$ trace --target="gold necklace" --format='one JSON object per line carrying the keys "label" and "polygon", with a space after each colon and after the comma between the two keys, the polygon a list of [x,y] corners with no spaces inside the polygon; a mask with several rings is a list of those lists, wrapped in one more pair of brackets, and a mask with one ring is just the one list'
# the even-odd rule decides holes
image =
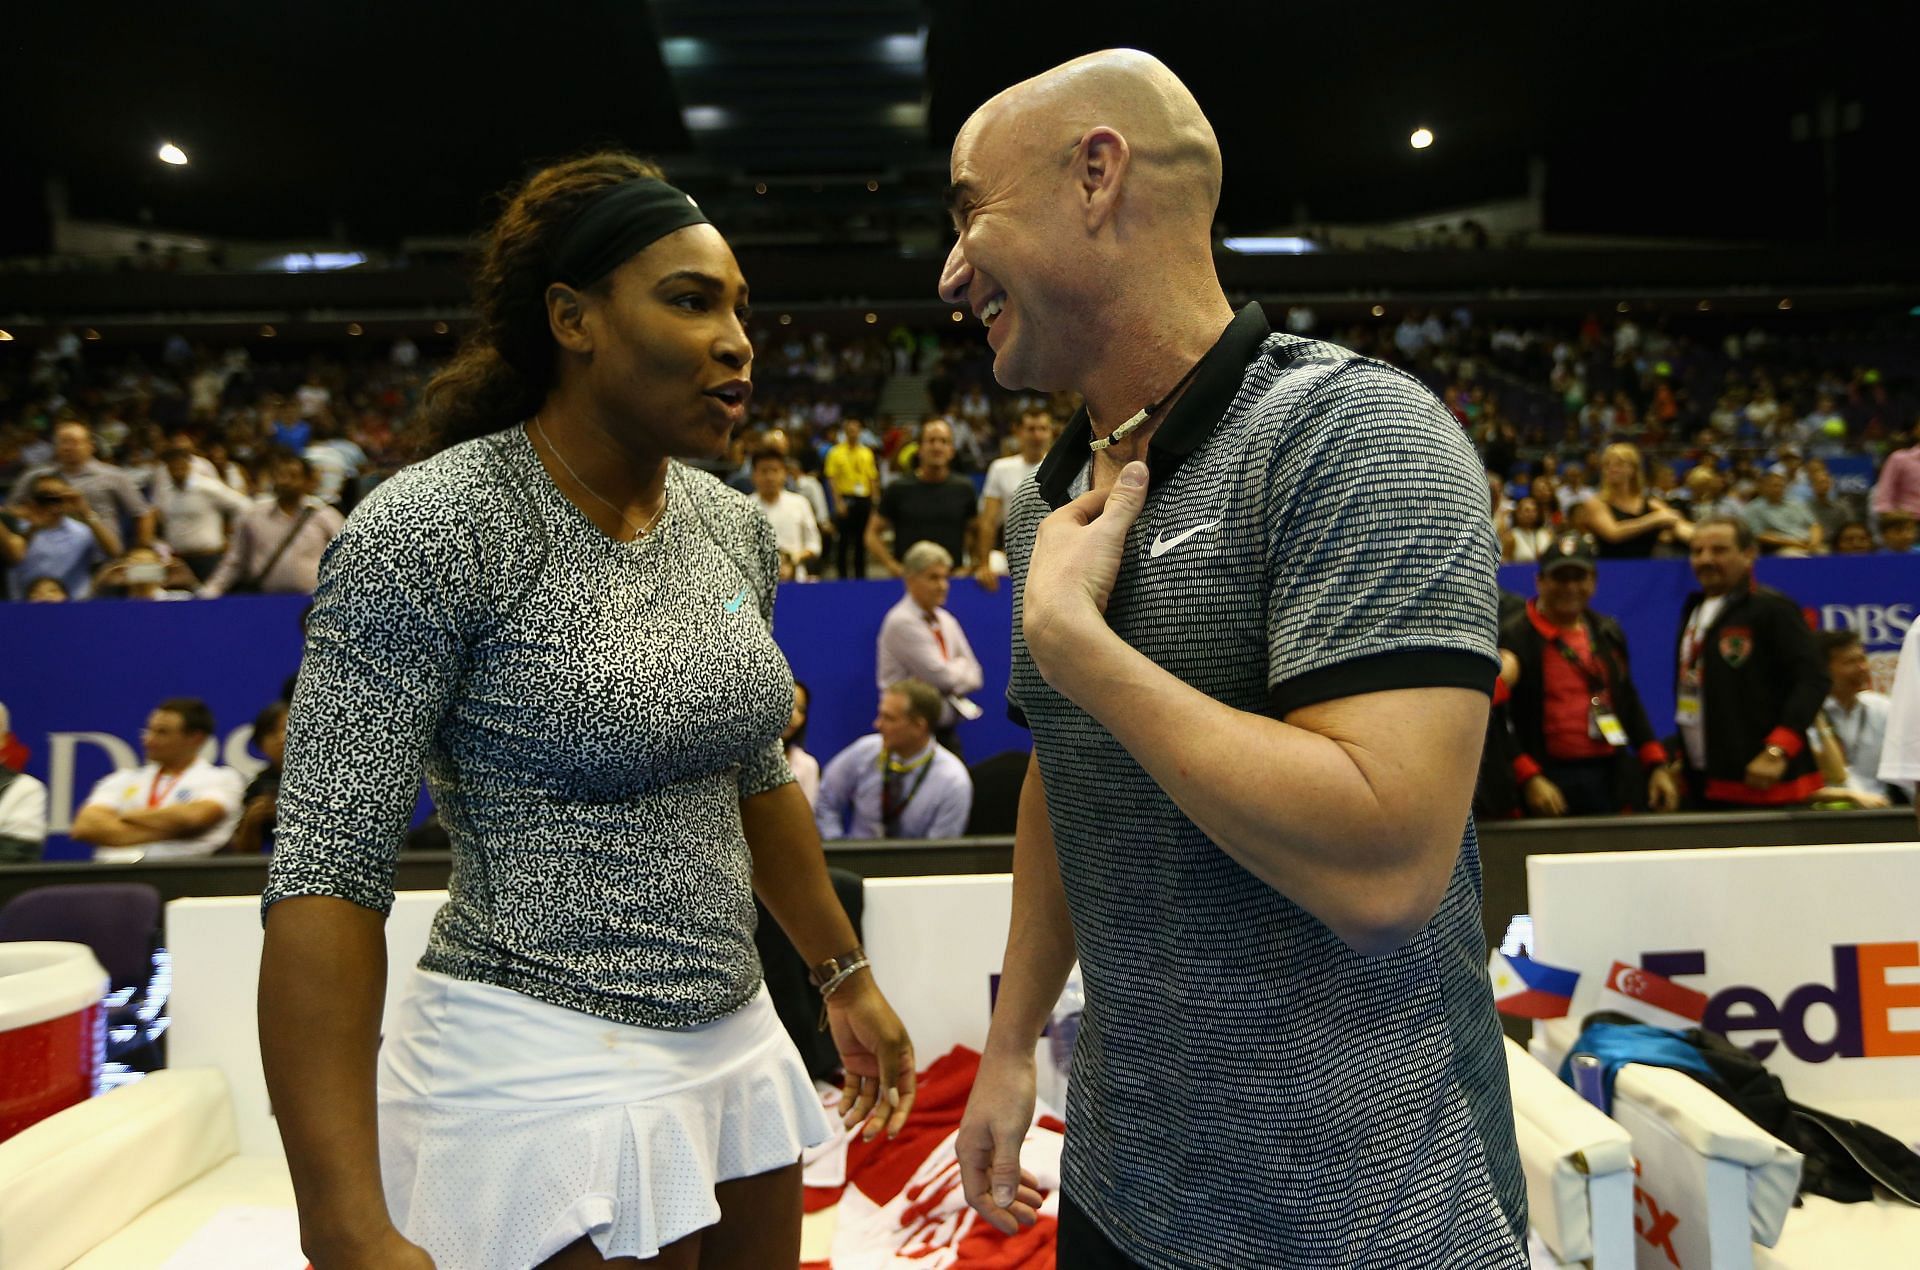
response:
{"label": "gold necklace", "polygon": [[652,530],[664,515],[667,499],[664,485],[659,507],[653,512],[644,525],[636,524],[628,518],[620,508],[600,494],[577,473],[551,440],[540,417],[536,416],[532,426],[539,431],[542,441],[578,486],[614,513],[621,523],[633,531],[637,537],[643,536]]}

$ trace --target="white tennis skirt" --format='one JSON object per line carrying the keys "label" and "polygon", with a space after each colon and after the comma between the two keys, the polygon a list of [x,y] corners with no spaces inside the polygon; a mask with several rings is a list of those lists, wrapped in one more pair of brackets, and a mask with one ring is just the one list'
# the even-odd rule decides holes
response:
{"label": "white tennis skirt", "polygon": [[585,1235],[605,1257],[654,1257],[662,1247],[719,1220],[715,1184],[789,1166],[832,1133],[812,1083],[763,986],[754,1001],[727,1017],[684,1031],[653,1030],[616,1023],[545,1003],[511,990],[415,969],[382,1047],[378,1076],[380,1157],[387,1200],[395,1225],[443,1266],[465,1270],[527,1270]]}

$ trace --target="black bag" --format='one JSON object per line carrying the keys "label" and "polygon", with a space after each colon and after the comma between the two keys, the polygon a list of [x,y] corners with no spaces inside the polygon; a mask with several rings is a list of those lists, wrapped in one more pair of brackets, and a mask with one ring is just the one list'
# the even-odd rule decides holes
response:
{"label": "black bag", "polygon": [[1847,1203],[1872,1201],[1876,1184],[1907,1204],[1920,1206],[1920,1156],[1895,1138],[1863,1122],[1846,1119],[1791,1101],[1779,1079],[1751,1054],[1714,1033],[1693,1027],[1682,1034],[1728,1087],[1721,1094],[1754,1123],[1805,1156],[1800,1191]]}

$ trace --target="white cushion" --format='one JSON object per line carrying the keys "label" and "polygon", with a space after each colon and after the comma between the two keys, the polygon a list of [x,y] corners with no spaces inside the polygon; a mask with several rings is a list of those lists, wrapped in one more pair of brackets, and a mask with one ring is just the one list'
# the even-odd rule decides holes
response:
{"label": "white cushion", "polygon": [[[1624,1252],[1631,1239],[1631,1136],[1509,1039],[1505,1047],[1518,1143],[1527,1191],[1531,1225],[1556,1257],[1564,1261],[1585,1261],[1595,1258],[1596,1222],[1620,1227],[1600,1233],[1601,1248],[1618,1247]],[[1596,1183],[1602,1198],[1597,1212],[1594,1205]],[[1619,1174],[1611,1185],[1601,1180]]]}
{"label": "white cushion", "polygon": [[1774,1247],[1754,1249],[1754,1266],[1768,1270],[1831,1270],[1835,1268],[1910,1267],[1920,1263],[1920,1209],[1882,1196],[1869,1203],[1847,1204],[1811,1195],[1787,1217],[1784,1230]]}
{"label": "white cushion", "polygon": [[218,1072],[201,1068],[160,1071],[134,1083],[64,1110],[0,1144],[0,1264],[11,1270],[59,1270],[110,1236],[158,1200],[193,1181],[236,1152],[236,1136],[225,1080]]}
{"label": "white cushion", "polygon": [[74,1263],[68,1270],[159,1270],[184,1254],[183,1246],[197,1239],[204,1243],[209,1232],[203,1230],[226,1209],[286,1209],[284,1228],[274,1228],[271,1244],[259,1236],[248,1243],[246,1266],[300,1270],[308,1263],[299,1250],[292,1184],[284,1157],[234,1156],[140,1214],[136,1219]]}
{"label": "white cushion", "polygon": [[1681,1071],[1639,1064],[1627,1064],[1617,1074],[1614,1087],[1616,1101],[1626,1098],[1664,1124],[1688,1149],[1705,1158],[1737,1165],[1746,1171],[1748,1216],[1753,1240],[1770,1247],[1777,1241],[1797,1191],[1802,1162],[1800,1154],[1769,1134],[1711,1090]]}

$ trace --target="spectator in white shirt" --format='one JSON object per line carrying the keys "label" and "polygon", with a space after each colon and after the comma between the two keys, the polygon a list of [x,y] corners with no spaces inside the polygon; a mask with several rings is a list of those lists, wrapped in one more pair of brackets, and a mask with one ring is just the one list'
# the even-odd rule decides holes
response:
{"label": "spectator in white shirt", "polygon": [[176,557],[183,562],[202,583],[212,575],[227,547],[229,521],[247,512],[253,506],[248,498],[209,470],[201,471],[192,452],[176,444],[162,452],[162,466],[152,485],[152,503],[160,522],[160,536]]}
{"label": "spectator in white shirt", "polygon": [[324,412],[313,418],[312,429],[313,439],[303,452],[313,469],[315,480],[314,496],[330,506],[339,506],[349,483],[356,479],[369,460],[362,448],[344,435],[340,426],[331,414]]}
{"label": "spectator in white shirt", "polygon": [[989,465],[983,487],[976,526],[977,539],[973,554],[976,580],[988,591],[997,590],[998,576],[1006,571],[1005,555],[997,549],[1007,509],[1016,490],[1037,470],[1054,441],[1056,431],[1053,417],[1046,408],[1030,408],[1022,411],[1014,434],[1019,446],[1017,453],[996,460]]}
{"label": "spectator in white shirt", "polygon": [[1816,638],[1827,663],[1831,683],[1830,694],[1821,709],[1828,729],[1840,745],[1848,771],[1847,788],[1889,799],[1897,793],[1910,799],[1913,791],[1912,781],[1885,782],[1879,776],[1891,702],[1886,695],[1870,690],[1872,671],[1859,633],[1851,630],[1821,631]]}
{"label": "spectator in white shirt", "polygon": [[140,737],[148,762],[137,769],[116,771],[98,782],[77,814],[70,832],[73,839],[95,845],[95,862],[120,863],[211,855],[227,842],[240,815],[244,784],[238,772],[206,762],[201,752],[214,733],[214,720],[203,702],[189,697],[164,700],[152,711]]}
{"label": "spectator in white shirt", "polygon": [[930,684],[942,695],[942,708],[933,732],[942,745],[956,753],[961,753],[955,729],[961,718],[977,718],[982,711],[966,697],[983,685],[983,671],[958,620],[943,606],[949,592],[952,558],[945,548],[930,541],[922,541],[909,548],[902,563],[906,595],[887,612],[877,640],[877,681],[881,693],[903,680],[912,679]]}
{"label": "spectator in white shirt", "polygon": [[787,455],[780,450],[769,447],[756,452],[751,463],[755,505],[772,525],[780,558],[780,580],[804,580],[818,568],[822,545],[814,510],[804,497],[785,488],[787,473]]}
{"label": "spectator in white shirt", "polygon": [[48,798],[45,784],[17,770],[15,763],[24,764],[26,751],[11,734],[9,714],[4,704],[0,702],[0,864],[33,863],[41,858],[48,826]]}
{"label": "spectator in white shirt", "polygon": [[822,482],[818,477],[804,470],[800,458],[790,451],[786,458],[788,488],[805,498],[813,512],[822,543],[821,556],[823,560],[832,553],[833,521],[831,507]]}
{"label": "spectator in white shirt", "polygon": [[175,482],[165,462],[167,452],[176,449],[184,450],[189,455],[187,471],[221,479],[220,469],[208,458],[197,453],[194,438],[190,432],[180,430],[169,435],[161,445],[155,463],[141,465],[139,469],[143,474],[140,478],[147,488],[149,504],[153,504],[157,496],[171,488]]}
{"label": "spectator in white shirt", "polygon": [[[1910,625],[1903,642],[1889,696],[1890,706],[1883,735],[1883,743],[1877,777],[1885,783],[1920,783],[1920,621]],[[1916,819],[1920,823],[1920,797],[1915,797]]]}

